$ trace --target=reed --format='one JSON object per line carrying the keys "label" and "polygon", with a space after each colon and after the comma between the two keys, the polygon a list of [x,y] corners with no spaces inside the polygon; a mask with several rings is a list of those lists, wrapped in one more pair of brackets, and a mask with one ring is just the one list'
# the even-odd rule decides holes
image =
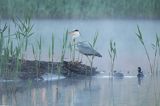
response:
{"label": "reed", "polygon": [[36,71],[36,75],[38,79],[38,75],[39,63],[37,60],[38,60],[38,58],[37,54],[35,50],[35,47],[32,43],[32,51],[35,61]]}
{"label": "reed", "polygon": [[152,44],[152,47],[154,51],[154,55],[153,64],[153,70],[157,72],[155,73],[158,73],[158,64],[159,60],[158,62],[159,58],[158,60],[159,57],[158,52],[159,46],[160,44],[158,35],[156,33],[156,38],[155,43]]}
{"label": "reed", "polygon": [[[99,34],[97,33],[99,32],[96,32],[91,46],[94,50]],[[91,69],[91,73],[92,75],[93,62],[95,56],[93,55],[91,58],[91,63],[90,61]]]}
{"label": "reed", "polygon": [[64,60],[64,58],[66,51],[68,39],[68,30],[67,30],[63,37],[62,49],[61,56],[61,62],[65,61]]}
{"label": "reed", "polygon": [[143,46],[148,60],[150,68],[151,73],[153,73],[153,67],[152,66],[150,57],[148,51],[144,42],[143,36],[140,30],[139,26],[137,26],[138,32],[139,33],[136,33],[137,36],[140,42]]}
{"label": "reed", "polygon": [[38,51],[38,70],[40,68],[40,64],[42,51],[42,42],[41,35],[37,41]]}
{"label": "reed", "polygon": [[64,35],[63,35],[62,48],[61,54],[60,63],[58,66],[58,79],[59,79],[62,68],[63,64],[66,51],[67,47],[68,37],[68,29]]}
{"label": "reed", "polygon": [[144,41],[143,36],[140,30],[139,26],[137,26],[138,32],[136,34],[145,51],[149,64],[150,68],[151,75],[152,73],[154,76],[155,72],[157,73],[159,69],[159,65],[160,51],[159,53],[160,49],[160,39],[158,35],[156,33],[156,38],[154,43],[152,43],[153,53],[154,54],[153,57],[153,61],[151,60],[151,56],[149,54],[148,50]]}
{"label": "reed", "polygon": [[[50,67],[51,55],[51,47],[49,45],[48,52],[48,62],[49,60],[48,67],[48,73],[50,71],[51,73]],[[53,63],[52,62],[52,64],[53,64]],[[52,68],[53,70],[53,67]]]}
{"label": "reed", "polygon": [[55,43],[55,38],[53,32],[52,35],[52,44],[51,55],[52,63],[52,67],[51,67],[53,71],[53,65],[54,55]]}
{"label": "reed", "polygon": [[110,40],[110,47],[108,51],[111,62],[111,74],[113,75],[114,68],[115,64],[115,61],[117,54],[116,42],[112,40]]}

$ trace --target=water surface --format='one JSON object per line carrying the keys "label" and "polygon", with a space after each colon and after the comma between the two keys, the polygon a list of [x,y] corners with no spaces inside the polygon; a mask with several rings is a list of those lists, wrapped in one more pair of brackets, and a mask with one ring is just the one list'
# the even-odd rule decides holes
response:
{"label": "water surface", "polygon": [[75,106],[155,106],[156,102],[158,105],[156,106],[159,106],[160,91],[159,78],[154,79],[148,76],[141,80],[138,80],[137,77],[126,77],[122,79],[109,78],[101,76],[94,76],[96,77],[70,78],[62,79],[58,81],[57,80],[49,82],[44,81],[34,82],[30,81],[22,82],[16,82],[0,83],[1,92],[0,93],[0,104],[4,105],[21,106]]}

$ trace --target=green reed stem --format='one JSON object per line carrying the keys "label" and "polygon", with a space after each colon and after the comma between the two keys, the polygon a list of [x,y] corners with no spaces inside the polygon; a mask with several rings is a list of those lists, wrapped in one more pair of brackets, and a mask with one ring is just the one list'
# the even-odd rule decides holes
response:
{"label": "green reed stem", "polygon": [[139,33],[136,33],[137,36],[140,42],[143,46],[148,60],[150,68],[151,73],[153,73],[153,67],[152,66],[150,57],[148,51],[144,42],[143,36],[140,30],[139,26],[137,26],[138,32]]}
{"label": "green reed stem", "polygon": [[[97,31],[94,37],[92,45],[91,45],[93,49],[94,49],[99,35]],[[93,69],[92,71],[93,65],[93,61],[95,56],[93,55],[91,58],[91,63],[90,61],[91,69],[91,75],[92,73]]]}
{"label": "green reed stem", "polygon": [[54,48],[55,44],[55,38],[53,32],[52,34],[52,52],[51,56],[52,62],[52,69],[53,71],[53,66],[54,54],[54,50],[55,46]]}
{"label": "green reed stem", "polygon": [[117,54],[116,43],[114,41],[110,40],[110,49],[108,51],[111,62],[111,74],[113,75],[114,68],[116,56]]}

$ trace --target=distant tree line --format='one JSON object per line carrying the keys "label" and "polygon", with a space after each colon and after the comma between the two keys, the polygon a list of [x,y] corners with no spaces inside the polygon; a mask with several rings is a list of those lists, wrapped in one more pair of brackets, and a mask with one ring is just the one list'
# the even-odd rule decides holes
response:
{"label": "distant tree line", "polygon": [[14,16],[22,17],[26,15],[32,15],[32,17],[37,18],[56,18],[81,19],[85,19],[90,18],[88,19],[94,18],[92,19],[103,18],[152,18],[160,19],[160,0],[0,0],[0,18],[7,18],[16,17]]}

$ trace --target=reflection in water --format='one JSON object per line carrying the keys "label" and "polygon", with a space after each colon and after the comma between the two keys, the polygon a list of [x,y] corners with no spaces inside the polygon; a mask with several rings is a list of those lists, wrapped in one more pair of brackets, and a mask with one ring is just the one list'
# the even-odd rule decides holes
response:
{"label": "reflection in water", "polygon": [[138,83],[140,86],[143,79],[143,77],[137,77],[138,81]]}
{"label": "reflection in water", "polygon": [[[15,87],[8,86],[4,86],[9,84],[5,83],[0,83],[0,95],[1,99],[0,100],[0,104],[3,104],[15,106],[69,106],[151,106],[154,104],[156,104],[160,96],[160,86],[157,82],[159,78],[157,78],[153,79],[149,77],[145,77],[143,80],[143,84],[140,83],[142,83],[140,79],[138,79],[138,84],[137,81],[137,77],[129,78],[125,78],[120,80],[112,78],[89,77],[83,78],[68,78],[61,80],[57,81],[47,82],[42,81],[40,82],[36,82],[32,81],[32,83],[24,82],[20,82],[14,83]],[[18,88],[22,90],[14,90]],[[138,85],[141,84],[141,86]]]}
{"label": "reflection in water", "polygon": [[32,97],[31,101],[32,105],[35,106],[36,104],[36,90],[33,88],[31,91],[31,99]]}

